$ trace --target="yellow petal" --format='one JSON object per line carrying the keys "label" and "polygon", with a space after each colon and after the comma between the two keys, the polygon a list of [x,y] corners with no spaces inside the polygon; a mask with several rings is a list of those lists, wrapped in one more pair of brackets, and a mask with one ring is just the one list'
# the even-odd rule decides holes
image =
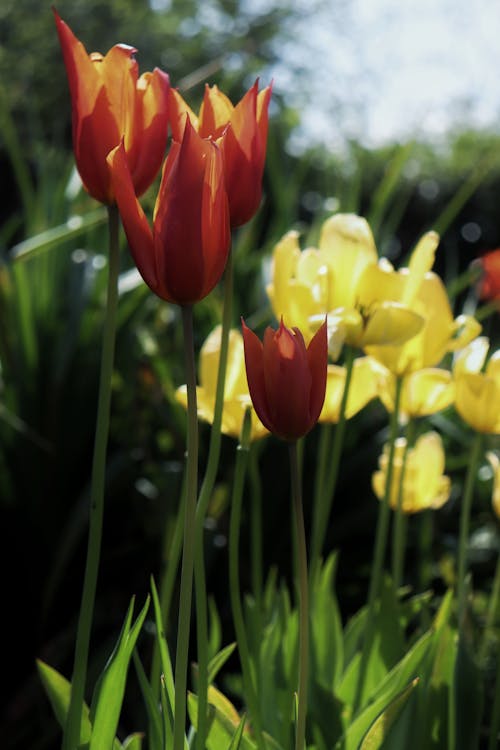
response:
{"label": "yellow petal", "polygon": [[[400,413],[405,419],[426,416],[436,413],[448,407],[453,403],[455,392],[455,384],[449,371],[437,368],[426,368],[407,375],[404,379],[401,397]],[[380,397],[385,407],[392,412],[394,408],[394,403],[396,383],[396,378],[391,373],[381,385],[380,392]]]}
{"label": "yellow petal", "polygon": [[[380,367],[377,362],[367,357],[359,357],[354,362],[345,413],[346,418],[349,419],[360,411],[372,400],[378,395],[378,374]],[[319,421],[323,422],[338,423],[340,414],[340,407],[345,386],[346,374],[346,368],[334,365],[328,365],[326,393],[324,404]]]}
{"label": "yellow petal", "polygon": [[379,306],[375,306],[372,312],[368,312],[366,319],[366,327],[360,341],[360,346],[379,345],[389,345],[398,346],[412,338],[422,329],[425,321],[422,316],[410,309],[396,302],[384,301]]}
{"label": "yellow petal", "polygon": [[455,404],[458,412],[464,420],[478,432],[489,434],[500,434],[500,383],[483,373],[465,373],[459,375],[456,379],[456,393]]}
{"label": "yellow petal", "polygon": [[356,305],[357,297],[357,284],[366,267],[377,263],[377,251],[371,230],[365,219],[353,214],[336,214],[325,221],[322,227],[319,244],[319,249],[331,272],[330,279],[331,284],[329,294],[329,309],[340,307],[352,308]]}
{"label": "yellow petal", "polygon": [[497,517],[500,519],[500,460],[497,454],[493,452],[487,452],[486,456],[493,470],[493,478],[492,501],[493,509]]}
{"label": "yellow petal", "polygon": [[487,355],[489,348],[489,338],[484,337],[478,337],[471,342],[459,352],[455,356],[453,368],[453,372],[456,378],[463,373],[479,373],[482,369],[486,360]]}
{"label": "yellow petal", "polygon": [[[441,437],[434,431],[423,435],[417,440],[414,447],[407,450],[401,498],[401,506],[404,513],[414,513],[430,508],[435,509],[441,507],[449,498],[451,487],[450,479],[443,475],[445,460]],[[390,503],[393,508],[397,508],[403,468],[403,456],[406,449],[406,441],[403,437],[396,442],[395,457],[390,495]],[[389,450],[387,444],[379,461],[379,471],[374,473],[372,480],[372,485],[375,493],[380,500],[384,497],[387,473],[388,455]]]}
{"label": "yellow petal", "polygon": [[429,231],[419,241],[411,256],[408,269],[409,271],[407,282],[401,302],[410,306],[420,290],[420,286],[427,272],[431,270],[433,266],[436,252],[439,242],[439,235],[433,231]]}

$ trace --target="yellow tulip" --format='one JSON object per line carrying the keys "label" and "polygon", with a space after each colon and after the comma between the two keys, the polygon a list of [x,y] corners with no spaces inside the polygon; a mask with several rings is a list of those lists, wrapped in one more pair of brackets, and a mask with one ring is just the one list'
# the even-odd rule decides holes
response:
{"label": "yellow tulip", "polygon": [[[412,418],[427,416],[434,414],[448,407],[453,403],[455,392],[455,384],[450,371],[438,368],[425,368],[404,376],[403,381],[399,411],[400,421],[406,421]],[[381,366],[381,375],[379,379],[379,397],[388,411],[393,412],[394,404],[396,388],[396,377],[387,369]]]}
{"label": "yellow tulip", "polygon": [[487,337],[479,337],[467,347],[457,356],[454,366],[454,374],[456,385],[456,392],[455,405],[456,409],[465,422],[478,432],[489,434],[500,434],[500,350],[495,351],[491,356],[483,371],[489,344]]}
{"label": "yellow tulip", "polygon": [[366,308],[375,307],[388,300],[400,303],[422,318],[423,324],[419,332],[401,345],[365,345],[365,352],[374,357],[396,375],[406,375],[412,372],[437,365],[447,352],[456,350],[464,346],[481,332],[479,323],[469,316],[461,316],[454,320],[446,290],[441,279],[431,271],[439,238],[435,232],[429,232],[420,240],[411,256],[409,266],[396,271],[386,262],[367,268],[361,280],[358,290],[360,303]]}
{"label": "yellow tulip", "polygon": [[[221,428],[223,433],[238,439],[240,435],[246,410],[251,407],[251,440],[256,440],[269,434],[268,430],[262,425],[253,408],[247,385],[244,357],[243,340],[239,331],[231,330],[229,336],[228,359],[224,395],[222,422]],[[200,350],[199,373],[200,384],[197,388],[198,414],[199,418],[210,423],[213,422],[217,381],[217,376],[220,354],[221,326],[217,326],[209,335]],[[184,385],[177,389],[176,398],[187,409],[187,399],[186,386]]]}
{"label": "yellow tulip", "polygon": [[[445,464],[445,456],[441,438],[436,432],[430,432],[421,436],[416,442],[413,448],[407,448],[406,438],[400,438],[396,441],[392,477],[389,500],[391,507],[397,509],[405,452],[407,451],[402,490],[401,505],[403,513],[411,514],[430,509],[437,509],[444,505],[450,497],[451,483],[449,477],[443,475]],[[388,464],[389,446],[385,445],[382,454],[379,459],[379,470],[372,475],[372,487],[379,501],[384,498]]]}
{"label": "yellow tulip", "polygon": [[493,484],[492,501],[493,509],[497,517],[500,519],[500,460],[497,454],[493,452],[487,452],[486,456],[493,470]]}
{"label": "yellow tulip", "polygon": [[399,344],[416,334],[423,324],[421,316],[390,296],[374,305],[360,304],[359,286],[368,268],[376,269],[378,257],[372,233],[366,220],[353,214],[335,214],[322,225],[318,249],[309,248],[301,252],[297,232],[288,232],[275,247],[273,257],[272,280],[266,289],[277,319],[282,317],[287,325],[300,327],[308,340],[324,319],[328,312],[329,341],[330,355],[336,359],[344,342],[355,347],[363,347],[369,344]]}
{"label": "yellow tulip", "polygon": [[[360,357],[354,361],[345,411],[345,418],[349,419],[363,409],[367,403],[378,396],[378,380],[382,375],[383,368],[373,359],[368,357]],[[324,404],[319,420],[321,422],[338,423],[340,414],[340,407],[346,380],[346,368],[335,365],[328,365],[326,392]]]}

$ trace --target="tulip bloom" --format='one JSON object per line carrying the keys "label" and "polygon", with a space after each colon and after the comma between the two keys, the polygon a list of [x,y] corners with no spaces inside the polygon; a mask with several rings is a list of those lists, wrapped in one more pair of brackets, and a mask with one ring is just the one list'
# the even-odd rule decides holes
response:
{"label": "tulip bloom", "polygon": [[[244,417],[247,409],[251,407],[251,440],[257,440],[269,434],[255,413],[249,393],[245,370],[243,340],[239,330],[230,330],[229,337],[227,367],[224,394],[221,430],[224,434],[239,439],[241,435]],[[221,342],[221,326],[217,326],[209,335],[202,346],[200,353],[199,376],[200,385],[197,389],[197,402],[199,419],[213,423]],[[187,408],[187,393],[186,386],[182,386],[176,390],[176,400]]]}
{"label": "tulip bloom", "polygon": [[453,370],[456,386],[455,408],[466,423],[478,432],[486,434],[500,434],[500,349],[494,352],[483,370],[487,355],[489,344],[487,337],[478,337],[457,356]]}
{"label": "tulip bloom", "polygon": [[199,136],[188,121],[184,131],[182,143],[173,142],[164,166],[161,184],[155,205],[152,231],[135,194],[123,144],[113,150],[108,157],[116,199],[133,258],[143,278],[153,292],[163,299],[182,305],[190,305],[204,298],[215,286],[222,276],[230,248],[230,231],[227,198],[224,185],[222,156],[216,144]]}
{"label": "tulip bloom", "polygon": [[[453,403],[455,395],[455,385],[451,371],[439,368],[425,368],[408,374],[403,379],[399,410],[400,421],[432,415],[447,408]],[[378,386],[380,399],[388,411],[393,412],[396,389],[396,377],[380,364],[380,370]]]}
{"label": "tulip bloom", "polygon": [[302,333],[297,329],[287,329],[281,320],[278,332],[269,327],[265,331],[263,344],[255,334],[242,322],[246,370],[249,390],[255,410],[261,421],[272,433],[287,441],[295,441],[311,430],[318,420],[324,403],[327,372],[327,330],[325,321],[306,348]]}
{"label": "tulip bloom", "polygon": [[479,295],[481,299],[500,302],[500,247],[485,254],[477,260],[482,270],[482,276],[479,282]]}
{"label": "tulip bloom", "polygon": [[445,287],[439,277],[431,271],[439,239],[435,232],[429,232],[421,238],[411,256],[408,267],[395,271],[387,261],[367,269],[358,286],[359,299],[363,307],[369,310],[388,298],[403,305],[422,319],[423,324],[418,332],[404,343],[396,345],[364,345],[365,352],[379,361],[395,375],[404,376],[421,369],[437,365],[447,352],[454,351],[466,345],[480,332],[481,326],[473,317],[463,315],[454,319]]}
{"label": "tulip bloom", "polygon": [[76,162],[84,187],[92,197],[105,204],[113,203],[114,195],[106,159],[107,154],[123,140],[128,164],[135,193],[140,196],[151,184],[160,169],[166,146],[168,130],[168,102],[169,80],[165,73],[157,69],[138,78],[138,66],[133,56],[136,50],[124,44],[115,45],[105,56],[95,52],[89,55],[82,44],[54,9],[55,20],[68,78],[72,104],[73,145]]}
{"label": "tulip bloom", "polygon": [[231,226],[235,227],[246,223],[256,212],[260,204],[262,189],[262,180],[266,151],[268,124],[268,110],[271,93],[271,86],[259,91],[257,80],[236,106],[215,86],[206,86],[203,100],[198,118],[192,111],[176,90],[170,89],[170,120],[173,138],[180,141],[187,115],[193,125],[198,131],[201,137],[217,140],[223,153],[226,185],[230,209]]}
{"label": "tulip bloom", "polygon": [[[392,509],[397,510],[405,453],[407,453],[402,488],[402,509],[403,513],[413,514],[428,509],[437,509],[446,503],[450,496],[451,484],[449,477],[443,475],[445,464],[445,457],[441,438],[436,432],[430,432],[421,436],[416,442],[413,448],[407,448],[406,438],[398,438],[395,445],[392,479],[389,500]],[[386,445],[379,459],[379,470],[373,474],[372,485],[375,493],[380,501],[384,498],[386,485],[389,453],[389,446]]]}
{"label": "tulip bloom", "polygon": [[328,332],[330,355],[336,360],[344,342],[356,348],[371,344],[401,344],[417,333],[423,325],[422,317],[391,297],[369,306],[360,302],[359,288],[368,269],[377,268],[378,255],[371,230],[366,220],[353,214],[336,214],[325,221],[322,227],[318,248],[308,248],[301,252],[297,232],[288,232],[274,249],[272,279],[267,290],[275,315],[283,318],[288,325],[297,325],[309,339],[318,324],[328,312]]}

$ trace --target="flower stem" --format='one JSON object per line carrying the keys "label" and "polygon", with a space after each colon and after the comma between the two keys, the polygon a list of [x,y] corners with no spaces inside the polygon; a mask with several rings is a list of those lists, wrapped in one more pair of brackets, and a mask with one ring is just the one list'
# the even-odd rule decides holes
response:
{"label": "flower stem", "polygon": [[183,750],[185,731],[188,658],[194,557],[195,525],[198,472],[198,441],[196,375],[194,349],[193,324],[193,313],[192,306],[181,306],[183,326],[187,393],[187,462],[186,473],[187,477],[184,522],[182,563],[181,574],[175,669],[175,690],[173,750]]}
{"label": "flower stem", "polygon": [[[185,479],[186,471],[184,471],[184,480],[181,495],[181,499],[175,521],[175,526],[173,535],[165,528],[162,547],[162,568],[160,588],[159,593],[160,607],[164,631],[167,632],[171,602],[177,576],[178,568],[182,550],[183,532],[183,523],[185,507],[186,483]],[[160,678],[161,669],[159,639],[155,637],[151,666],[151,676],[150,680],[155,700],[159,700],[161,683]]]}
{"label": "flower stem", "polygon": [[233,619],[241,665],[244,690],[244,694],[249,706],[253,726],[259,750],[265,750],[258,698],[242,610],[239,577],[239,536],[243,491],[249,451],[249,440],[251,424],[250,410],[247,410],[237,451],[231,506],[228,549],[229,555],[229,576],[230,596]]}
{"label": "flower stem", "polygon": [[404,484],[407,464],[408,452],[412,447],[414,434],[414,421],[410,419],[406,428],[406,445],[403,458],[399,482],[397,504],[394,521],[393,532],[392,559],[392,572],[393,582],[396,590],[400,587],[403,579],[407,524],[407,517],[402,510],[403,502]]}
{"label": "flower stem", "polygon": [[195,584],[198,673],[198,722],[196,738],[196,750],[204,750],[207,730],[208,653],[207,601],[204,550],[204,524],[208,506],[215,482],[219,461],[221,441],[221,430],[231,319],[233,288],[233,260],[231,251],[226,265],[224,281],[224,294],[220,348],[214,412],[207,464],[196,511],[195,532]]}
{"label": "flower stem", "polygon": [[293,509],[296,528],[298,585],[299,597],[299,663],[298,686],[298,701],[295,750],[306,750],[305,738],[307,703],[308,668],[309,652],[309,615],[307,553],[302,501],[301,481],[299,465],[297,457],[297,444],[294,442],[289,444],[290,471]]}
{"label": "flower stem", "polygon": [[368,661],[374,634],[375,622],[375,609],[377,597],[379,595],[382,578],[384,559],[386,550],[390,516],[390,496],[391,490],[395,447],[398,431],[398,423],[403,379],[399,375],[396,380],[396,387],[394,407],[391,417],[390,424],[389,453],[384,497],[379,507],[374,553],[367,605],[366,626],[353,708],[355,714],[360,706],[365,680]]}
{"label": "flower stem", "polygon": [[251,499],[250,503],[251,507],[251,556],[252,590],[256,603],[256,608],[259,619],[262,612],[263,572],[262,564],[263,557],[262,522],[262,485],[259,467],[259,444],[254,443],[250,449],[250,467],[249,465]]}
{"label": "flower stem", "polygon": [[113,368],[116,331],[116,315],[118,299],[119,247],[119,216],[117,208],[114,204],[108,208],[109,241],[109,258],[107,296],[102,343],[98,402],[92,470],[90,504],[88,545],[81,604],[77,632],[70,702],[65,726],[62,746],[63,750],[75,750],[80,741],[80,729],[87,670],[89,646],[95,599],[100,556],[103,522],[106,457],[109,427],[111,396],[111,383]]}
{"label": "flower stem", "polygon": [[329,443],[328,432],[322,436],[320,450],[325,455],[321,455],[318,469],[319,475],[316,479],[316,483],[311,542],[311,581],[315,574],[319,565],[328,525],[337,483],[341,456],[344,440],[346,424],[346,410],[348,397],[352,376],[355,357],[353,347],[345,346],[345,364],[346,374],[344,388],[339,410],[339,420],[335,430],[331,457],[329,454]]}
{"label": "flower stem", "polygon": [[459,626],[462,626],[465,613],[466,595],[467,551],[469,532],[470,518],[474,485],[482,449],[483,442],[481,433],[476,432],[471,451],[465,483],[461,507],[459,539],[457,569],[457,588],[458,608]]}

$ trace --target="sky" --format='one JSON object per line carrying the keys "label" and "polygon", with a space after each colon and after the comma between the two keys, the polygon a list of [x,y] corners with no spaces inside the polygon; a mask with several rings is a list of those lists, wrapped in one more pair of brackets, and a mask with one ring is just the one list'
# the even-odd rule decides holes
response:
{"label": "sky", "polygon": [[320,140],[333,148],[349,137],[359,139],[368,145],[420,135],[439,137],[457,122],[471,126],[500,128],[500,0],[317,0],[293,0],[293,5],[302,15],[285,29],[286,41],[280,41],[282,60],[270,73],[274,78],[276,90],[284,93],[290,103],[298,105],[302,112],[303,128],[297,135],[297,147],[301,140]]}

